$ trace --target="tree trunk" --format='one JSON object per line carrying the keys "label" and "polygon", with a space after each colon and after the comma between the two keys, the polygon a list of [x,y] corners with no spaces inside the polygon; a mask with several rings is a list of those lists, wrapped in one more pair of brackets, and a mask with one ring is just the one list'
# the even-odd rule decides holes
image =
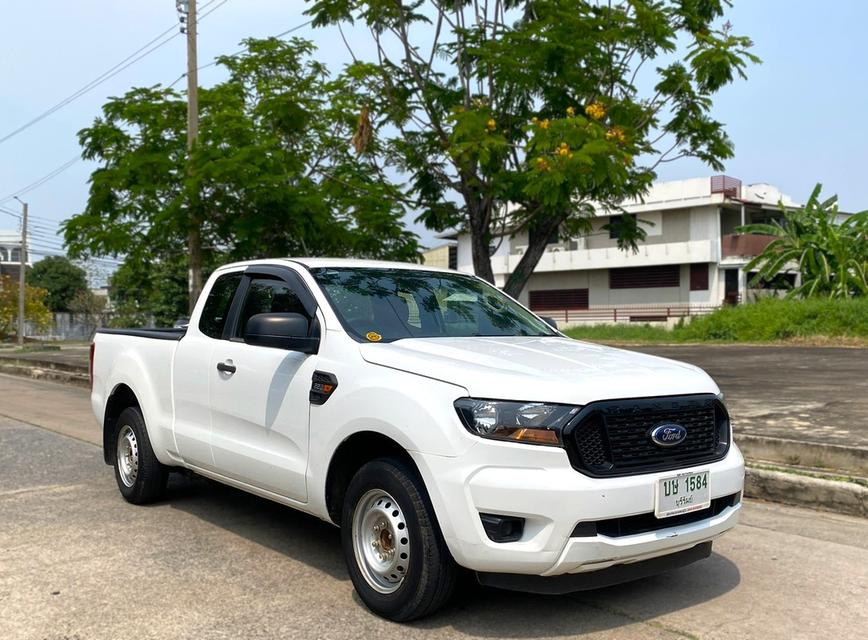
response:
{"label": "tree trunk", "polygon": [[469,204],[470,212],[469,216],[471,239],[471,244],[474,273],[488,282],[494,285],[494,278],[489,251],[490,231],[484,223],[485,214]]}
{"label": "tree trunk", "polygon": [[202,290],[202,257],[201,236],[198,224],[189,230],[188,239],[188,256],[189,262],[188,267],[189,271],[188,288],[189,297],[188,304],[189,314],[192,315],[195,305]]}
{"label": "tree trunk", "polygon": [[517,299],[525,287],[530,276],[537,265],[547,246],[549,236],[565,221],[565,216],[557,216],[546,220],[544,224],[538,228],[538,232],[533,235],[533,242],[529,241],[528,246],[515,270],[510,275],[504,288],[504,292]]}

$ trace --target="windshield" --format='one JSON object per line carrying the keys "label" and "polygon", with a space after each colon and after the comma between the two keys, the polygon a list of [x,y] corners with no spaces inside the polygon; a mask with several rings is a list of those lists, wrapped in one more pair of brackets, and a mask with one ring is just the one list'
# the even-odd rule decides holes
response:
{"label": "windshield", "polygon": [[360,341],[386,342],[404,338],[414,338],[490,336],[556,336],[551,327],[493,287],[476,278],[459,274],[399,269],[364,268],[315,268],[310,271],[324,291],[345,329]]}

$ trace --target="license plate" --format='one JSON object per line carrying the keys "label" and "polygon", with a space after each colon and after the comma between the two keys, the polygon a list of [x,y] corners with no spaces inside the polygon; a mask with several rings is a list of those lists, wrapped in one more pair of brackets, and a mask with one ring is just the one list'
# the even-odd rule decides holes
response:
{"label": "license plate", "polygon": [[703,509],[710,506],[709,471],[686,473],[659,479],[656,486],[655,514],[656,518],[664,518]]}

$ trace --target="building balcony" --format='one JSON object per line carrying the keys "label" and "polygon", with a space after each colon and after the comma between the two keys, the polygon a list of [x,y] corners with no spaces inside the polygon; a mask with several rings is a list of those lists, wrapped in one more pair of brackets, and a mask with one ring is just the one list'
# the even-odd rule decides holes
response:
{"label": "building balcony", "polygon": [[732,234],[721,236],[721,253],[723,258],[754,257],[760,254],[775,238],[776,236],[756,234]]}
{"label": "building balcony", "polygon": [[[637,254],[629,250],[623,251],[616,248],[605,248],[569,250],[557,248],[546,250],[534,270],[535,273],[548,272],[601,269],[672,264],[682,264],[708,262],[717,262],[719,258],[718,243],[710,240],[694,240],[694,241],[641,245]],[[490,261],[495,275],[505,275],[513,272],[522,258],[522,252],[508,255],[493,255]]]}

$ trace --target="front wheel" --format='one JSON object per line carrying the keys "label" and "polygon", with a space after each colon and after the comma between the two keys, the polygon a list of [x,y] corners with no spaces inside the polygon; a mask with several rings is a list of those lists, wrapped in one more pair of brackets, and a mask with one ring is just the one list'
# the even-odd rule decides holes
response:
{"label": "front wheel", "polygon": [[404,461],[389,458],[372,461],[364,465],[351,480],[343,505],[341,527],[342,545],[351,580],[362,601],[376,614],[398,622],[405,622],[431,614],[446,602],[454,589],[458,569],[447,548],[423,484],[414,471]]}
{"label": "front wheel", "polygon": [[121,493],[128,502],[135,504],[143,504],[157,500],[164,494],[168,477],[168,468],[157,459],[150,444],[144,420],[139,408],[129,407],[121,412],[116,423],[116,442],[114,467],[116,480]]}

